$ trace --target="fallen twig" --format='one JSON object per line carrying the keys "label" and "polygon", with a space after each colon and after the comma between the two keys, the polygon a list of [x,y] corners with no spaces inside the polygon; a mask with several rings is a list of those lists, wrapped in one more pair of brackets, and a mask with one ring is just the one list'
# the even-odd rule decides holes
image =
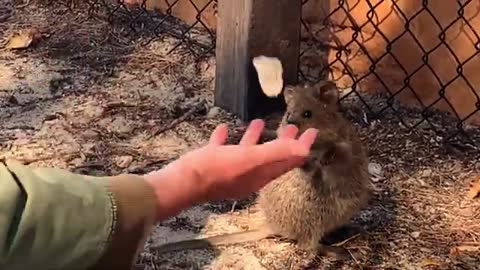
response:
{"label": "fallen twig", "polygon": [[166,158],[148,162],[146,163],[140,164],[132,168],[127,169],[125,172],[125,173],[132,174],[144,174],[149,172],[147,169],[151,168],[149,167],[163,166],[168,163],[176,159],[176,157],[171,157],[173,158]]}
{"label": "fallen twig", "polygon": [[476,176],[477,177],[472,178],[471,186],[467,193],[468,198],[470,199],[474,199],[480,197],[480,177]]}
{"label": "fallen twig", "polygon": [[53,156],[44,156],[46,157],[30,158],[24,158],[18,157],[20,158],[15,158],[16,160],[24,165],[30,165],[30,164],[42,161],[50,160],[54,158]]}
{"label": "fallen twig", "polygon": [[178,118],[174,120],[169,124],[165,126],[161,127],[153,132],[149,137],[149,139],[158,135],[168,130],[172,129],[176,126],[182,122],[183,122],[189,117],[199,110],[204,106],[205,102],[206,101],[201,101],[188,110],[185,114]]}
{"label": "fallen twig", "polygon": [[87,163],[76,166],[72,168],[72,170],[89,169],[97,168],[98,169],[104,169],[105,165],[105,163],[99,162],[89,162],[91,163]]}
{"label": "fallen twig", "polygon": [[358,237],[359,236],[361,235],[357,233],[357,234],[354,235],[338,243],[333,244],[333,246],[337,246],[341,247],[342,246],[348,242]]}

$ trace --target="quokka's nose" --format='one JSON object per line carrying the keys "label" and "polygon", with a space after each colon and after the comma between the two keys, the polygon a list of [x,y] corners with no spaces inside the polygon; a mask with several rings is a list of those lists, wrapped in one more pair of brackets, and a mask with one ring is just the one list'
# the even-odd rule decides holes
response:
{"label": "quokka's nose", "polygon": [[287,114],[287,118],[286,120],[287,124],[294,124],[296,123],[295,119],[291,114]]}

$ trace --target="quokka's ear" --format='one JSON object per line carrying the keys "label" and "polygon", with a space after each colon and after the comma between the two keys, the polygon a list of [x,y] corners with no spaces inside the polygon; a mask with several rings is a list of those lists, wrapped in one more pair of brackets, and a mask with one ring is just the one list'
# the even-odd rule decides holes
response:
{"label": "quokka's ear", "polygon": [[339,99],[339,92],[337,87],[335,83],[331,81],[327,80],[323,81],[321,81],[313,85],[314,96],[319,100],[329,105],[336,105]]}
{"label": "quokka's ear", "polygon": [[285,85],[283,92],[284,97],[287,104],[292,100],[294,91],[295,91],[295,87],[289,85]]}

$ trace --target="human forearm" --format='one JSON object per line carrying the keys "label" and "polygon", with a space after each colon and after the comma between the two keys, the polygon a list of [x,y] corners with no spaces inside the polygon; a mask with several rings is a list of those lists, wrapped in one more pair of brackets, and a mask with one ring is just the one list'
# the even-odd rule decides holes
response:
{"label": "human forearm", "polygon": [[196,175],[192,174],[190,169],[182,167],[185,162],[173,162],[165,167],[161,170],[153,172],[144,176],[147,182],[152,186],[155,191],[158,205],[157,220],[162,220],[175,215],[184,209],[188,208],[195,204],[204,202],[207,200],[205,197],[207,187],[205,182],[199,179]]}

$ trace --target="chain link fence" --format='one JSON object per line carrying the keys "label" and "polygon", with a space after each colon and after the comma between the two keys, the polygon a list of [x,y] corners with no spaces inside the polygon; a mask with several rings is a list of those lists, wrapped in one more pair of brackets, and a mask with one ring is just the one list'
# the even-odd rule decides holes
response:
{"label": "chain link fence", "polygon": [[[472,123],[480,124],[480,86],[478,76],[474,71],[479,59],[480,41],[480,25],[477,21],[479,9],[477,1],[444,1],[450,4],[424,0],[413,4],[406,1],[385,0],[381,1],[329,1],[303,0],[302,37],[300,80],[315,81],[329,77],[350,91],[342,97],[344,103],[353,98],[359,100],[365,113],[364,120],[390,116],[396,118],[411,131],[423,127],[434,130],[440,140],[445,141],[460,139],[470,144],[479,145],[479,139],[473,130],[479,130]],[[304,14],[310,10],[322,10],[316,14]],[[314,15],[321,20],[311,20]]]}
{"label": "chain link fence", "polygon": [[[450,17],[441,11],[447,4],[427,0],[412,2],[397,0],[365,1],[353,0],[325,1],[313,0],[302,0],[303,8],[299,80],[316,81],[329,77],[334,79],[341,88],[346,89],[341,101],[351,107],[356,107],[350,102],[354,99],[360,102],[358,113],[363,122],[367,123],[381,117],[393,117],[411,131],[423,127],[433,130],[438,140],[465,139],[468,144],[479,145],[478,126],[480,122],[480,80],[474,71],[476,67],[480,68],[479,58],[480,42],[480,23],[474,24],[478,2],[472,0],[456,1],[454,6],[447,7]],[[145,45],[155,39],[161,39],[166,35],[175,37],[178,41],[171,51],[183,46],[199,58],[214,54],[216,21],[217,0],[163,0],[159,1],[133,0],[63,0],[43,2],[45,6],[60,8],[65,12],[87,12],[89,17],[105,20],[111,23],[112,28],[121,27],[132,37],[141,36]],[[448,1],[450,6],[455,1]]]}
{"label": "chain link fence", "polygon": [[[127,29],[126,34],[133,39],[137,37],[144,37],[142,45],[146,45],[155,39],[160,39],[167,35],[178,39],[177,45],[170,49],[169,53],[181,46],[185,47],[198,58],[213,54],[215,47],[215,28],[211,21],[216,17],[217,0],[206,0],[202,1],[186,0],[151,1],[143,0],[89,0],[84,2],[73,0],[64,0],[62,1],[49,1],[43,4],[49,8],[56,7],[54,8],[62,7],[64,12],[87,12],[89,17],[104,20],[110,23],[114,27],[122,27]],[[180,20],[177,13],[187,9],[189,14],[181,14],[188,20]]]}

